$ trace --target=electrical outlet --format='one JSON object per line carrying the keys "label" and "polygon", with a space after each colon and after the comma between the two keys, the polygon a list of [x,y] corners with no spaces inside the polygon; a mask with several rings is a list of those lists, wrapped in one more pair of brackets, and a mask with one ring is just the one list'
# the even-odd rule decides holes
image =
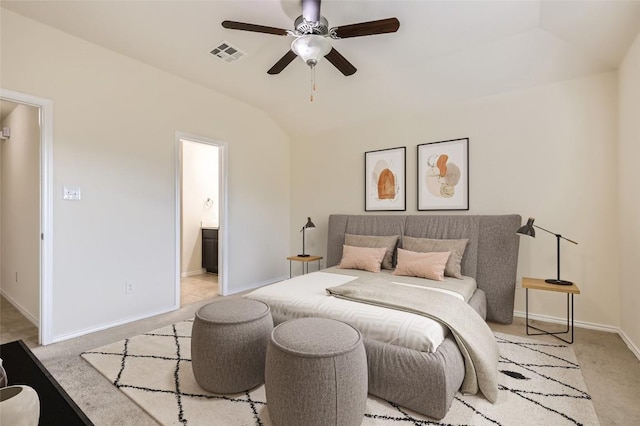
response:
{"label": "electrical outlet", "polygon": [[81,200],[81,188],[77,187],[66,187],[66,185],[63,189],[63,199],[68,200],[77,201]]}
{"label": "electrical outlet", "polygon": [[130,281],[128,281],[124,284],[126,284],[125,289],[125,294],[132,294],[134,291],[134,282]]}

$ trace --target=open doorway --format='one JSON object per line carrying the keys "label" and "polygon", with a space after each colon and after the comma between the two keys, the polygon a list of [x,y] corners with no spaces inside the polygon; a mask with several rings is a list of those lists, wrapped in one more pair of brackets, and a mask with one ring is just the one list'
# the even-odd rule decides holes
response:
{"label": "open doorway", "polygon": [[178,223],[176,228],[178,233],[177,268],[179,272],[176,295],[180,301],[180,306],[213,298],[223,293],[224,268],[222,260],[224,251],[223,237],[224,229],[225,170],[224,165],[225,148],[224,144],[199,137],[181,134],[177,136],[179,165],[178,172],[179,181],[177,188],[179,192],[176,198],[179,205]]}
{"label": "open doorway", "polygon": [[[3,311],[2,316],[2,328],[3,340],[6,336],[23,339],[32,345],[51,343],[51,265],[52,261],[51,220],[51,187],[52,105],[51,101],[20,93],[2,90],[0,96],[0,274]],[[28,334],[28,322],[36,328],[36,336],[17,335]]]}

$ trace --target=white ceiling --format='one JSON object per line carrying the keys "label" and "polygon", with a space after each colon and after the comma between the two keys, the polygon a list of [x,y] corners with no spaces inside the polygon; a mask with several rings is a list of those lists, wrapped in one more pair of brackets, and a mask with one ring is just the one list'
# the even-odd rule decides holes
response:
{"label": "white ceiling", "polygon": [[[353,76],[345,77],[327,61],[321,61],[316,70],[317,92],[310,103],[310,71],[299,58],[277,76],[265,72],[288,51],[292,38],[225,29],[219,24],[226,19],[293,30],[293,21],[301,12],[297,0],[121,1],[1,1],[3,7],[241,100],[265,111],[290,134],[322,128],[326,129],[442,105],[457,101],[616,69],[640,30],[640,1],[461,1],[395,0],[323,1],[321,11],[331,27],[396,16],[401,23],[397,33],[332,41],[333,46],[359,70]],[[248,55],[235,63],[225,63],[208,53],[224,39]]]}

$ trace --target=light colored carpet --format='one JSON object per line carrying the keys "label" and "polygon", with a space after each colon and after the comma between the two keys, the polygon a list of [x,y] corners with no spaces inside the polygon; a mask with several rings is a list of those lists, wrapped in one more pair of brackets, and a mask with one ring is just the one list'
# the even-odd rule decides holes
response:
{"label": "light colored carpet", "polygon": [[[539,425],[543,424],[564,425],[599,425],[598,421],[572,348],[559,344],[542,342],[520,337],[496,333],[500,350],[499,378],[500,390],[498,403],[492,404],[480,396],[457,395],[447,416],[438,422],[369,395],[366,414],[363,425],[421,424],[490,425]],[[263,386],[243,394],[222,396],[205,392],[196,384],[192,374],[190,358],[190,338],[192,321],[188,320],[86,352],[82,356],[111,382],[163,425],[181,424],[209,424],[214,418],[219,425],[271,425]]]}

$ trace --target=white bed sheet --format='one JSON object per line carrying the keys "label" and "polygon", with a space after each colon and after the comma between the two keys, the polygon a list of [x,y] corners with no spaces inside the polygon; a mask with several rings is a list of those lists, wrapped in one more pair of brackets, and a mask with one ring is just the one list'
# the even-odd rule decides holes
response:
{"label": "white bed sheet", "polygon": [[[426,352],[434,352],[447,335],[448,329],[435,321],[416,314],[346,300],[327,295],[326,288],[341,285],[356,279],[358,277],[319,271],[293,278],[257,289],[243,297],[264,302],[270,306],[276,324],[291,319],[311,316],[337,319],[351,324],[360,330],[365,338]],[[461,295],[449,291],[453,296],[465,300]],[[424,289],[427,291],[448,291],[440,289]],[[409,285],[400,281],[392,280],[401,284]]]}

